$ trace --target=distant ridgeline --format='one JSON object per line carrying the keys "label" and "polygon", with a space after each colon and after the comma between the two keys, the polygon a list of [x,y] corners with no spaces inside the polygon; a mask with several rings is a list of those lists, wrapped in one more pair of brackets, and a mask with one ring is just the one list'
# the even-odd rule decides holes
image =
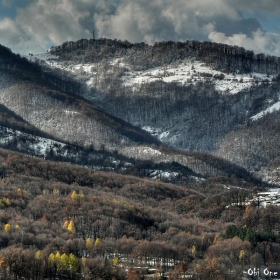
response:
{"label": "distant ridgeline", "polygon": [[29,62],[25,57],[21,57],[19,54],[15,54],[8,48],[0,44],[0,69],[11,70],[14,72],[22,70],[27,70],[31,72],[37,72],[41,69],[39,65],[32,63]]}
{"label": "distant ridgeline", "polygon": [[102,39],[84,39],[74,42],[66,42],[59,46],[50,48],[51,53],[67,58],[68,54],[84,57],[84,62],[97,62],[107,58],[124,58],[133,55],[133,62],[138,70],[144,70],[153,67],[171,63],[180,59],[195,58],[203,61],[209,65],[214,69],[234,74],[237,70],[241,73],[248,73],[255,72],[269,74],[278,74],[280,70],[280,58],[263,54],[256,54],[252,51],[245,50],[243,47],[231,46],[223,44],[208,42],[189,41],[183,42],[174,42],[172,41],[155,43],[152,47],[142,42],[133,44],[127,41],[115,40],[100,38]]}
{"label": "distant ridgeline", "polygon": [[0,44],[0,70],[7,70],[12,72],[16,77],[20,77],[24,80],[40,82],[41,78],[42,79],[49,82],[63,90],[71,93],[78,92],[80,88],[80,84],[72,79],[64,75],[62,80],[61,77],[61,73],[58,71],[54,71],[49,69],[45,66],[42,71],[42,65],[30,62],[29,60],[24,57],[22,57],[18,54],[14,54],[10,49]]}

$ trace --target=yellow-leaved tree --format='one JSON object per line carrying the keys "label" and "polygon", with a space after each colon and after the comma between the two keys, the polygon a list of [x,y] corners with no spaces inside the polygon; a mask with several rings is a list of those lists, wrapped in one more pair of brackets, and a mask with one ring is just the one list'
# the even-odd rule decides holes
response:
{"label": "yellow-leaved tree", "polygon": [[75,232],[75,226],[73,221],[71,220],[69,223],[67,228],[68,230],[69,231],[74,234]]}
{"label": "yellow-leaved tree", "polygon": [[119,264],[119,258],[117,257],[116,256],[113,260],[113,264],[114,266],[118,266]]}
{"label": "yellow-leaved tree", "polygon": [[36,261],[37,260],[41,260],[42,256],[41,250],[37,250],[39,251],[36,251],[35,256]]}
{"label": "yellow-leaved tree", "polygon": [[76,199],[77,198],[77,194],[75,190],[74,190],[71,195],[72,200],[73,199]]}
{"label": "yellow-leaved tree", "polygon": [[78,271],[79,267],[79,261],[75,255],[71,253],[70,254],[68,259],[68,263],[69,267],[71,273],[76,273]]}
{"label": "yellow-leaved tree", "polygon": [[7,206],[10,206],[11,204],[11,200],[9,198],[5,198],[4,201]]}
{"label": "yellow-leaved tree", "polygon": [[55,254],[55,259],[54,257],[55,262],[58,262],[56,263],[60,262],[61,255],[59,251]]}
{"label": "yellow-leaved tree", "polygon": [[245,252],[244,250],[241,250],[239,256],[239,258],[240,260],[244,258]]}
{"label": "yellow-leaved tree", "polygon": [[5,224],[4,229],[5,232],[7,233],[11,231],[12,230],[12,226],[9,224]]}
{"label": "yellow-leaved tree", "polygon": [[87,249],[91,249],[92,248],[94,244],[93,239],[89,237],[89,238],[86,239],[86,247]]}
{"label": "yellow-leaved tree", "polygon": [[71,195],[71,197],[74,201],[75,200],[84,198],[84,194],[82,192],[78,194],[76,194],[78,193],[74,190]]}
{"label": "yellow-leaved tree", "polygon": [[66,220],[63,224],[63,228],[67,228],[69,224],[69,221]]}
{"label": "yellow-leaved tree", "polygon": [[85,268],[86,267],[87,259],[86,257],[82,257],[82,267]]}
{"label": "yellow-leaved tree", "polygon": [[55,257],[54,253],[51,253],[48,258],[48,262],[49,266],[53,266],[55,263]]}
{"label": "yellow-leaved tree", "polygon": [[68,266],[69,258],[67,255],[68,254],[63,253],[65,254],[62,254],[60,258],[59,269],[60,271],[65,270],[67,270]]}
{"label": "yellow-leaved tree", "polygon": [[196,246],[194,245],[193,244],[192,248],[191,252],[192,250],[192,255],[195,255],[196,253]]}
{"label": "yellow-leaved tree", "polygon": [[94,245],[95,247],[99,245],[100,243],[101,245],[101,239],[100,238],[96,238]]}
{"label": "yellow-leaved tree", "polygon": [[55,263],[58,271],[61,271],[63,268],[63,264],[61,259],[61,255],[60,252],[58,252],[55,254],[54,261]]}

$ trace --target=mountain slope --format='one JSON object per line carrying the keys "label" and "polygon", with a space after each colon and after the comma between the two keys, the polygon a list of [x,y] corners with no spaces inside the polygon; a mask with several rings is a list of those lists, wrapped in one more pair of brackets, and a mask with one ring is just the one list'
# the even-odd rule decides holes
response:
{"label": "mountain slope", "polygon": [[[136,70],[137,63],[128,64],[116,61],[115,57],[109,54],[110,50],[125,55],[120,49],[111,45],[103,61],[79,65],[79,59],[89,59],[88,55],[61,52],[57,57],[58,50],[39,56],[33,55],[29,56],[30,61],[15,55],[3,48],[2,52],[7,52],[2,58],[1,69],[1,92],[0,99],[4,110],[8,110],[30,126],[28,133],[36,134],[50,139],[98,150],[116,150],[125,156],[141,160],[152,160],[155,164],[177,162],[199,174],[203,177],[236,174],[243,174],[235,164],[228,173],[224,168],[228,163],[213,164],[212,160],[201,160],[199,154],[183,155],[179,152],[166,153],[156,147],[149,147],[150,143],[158,145],[162,141],[169,145],[191,151],[211,152],[251,171],[261,178],[268,179],[264,169],[276,158],[273,153],[273,145],[271,152],[256,156],[261,146],[256,147],[247,139],[248,145],[239,150],[240,143],[228,142],[245,129],[259,131],[263,128],[255,128],[260,121],[254,120],[260,111],[277,107],[279,86],[276,78],[261,74],[249,75],[224,73],[196,59],[207,59],[200,56],[189,57],[157,69],[153,72]],[[145,46],[136,46],[137,53],[145,55]],[[239,155],[239,151],[246,149],[248,159]],[[15,149],[17,145],[13,143],[5,146]],[[274,133],[264,135],[267,142],[272,141],[267,136]],[[122,57],[119,61],[126,61],[127,57]],[[72,58],[66,63],[65,56]],[[106,113],[101,106],[114,115]],[[93,80],[89,84],[88,79]]]}
{"label": "mountain slope", "polygon": [[128,123],[110,115],[104,111],[94,106],[77,96],[73,95],[70,96],[54,88],[47,83],[42,79],[40,71],[36,72],[36,65],[29,62],[25,59],[21,59],[14,55],[10,54],[11,58],[7,60],[6,56],[1,59],[1,66],[0,89],[1,91],[0,100],[3,105],[15,113],[29,123],[43,131],[63,140],[82,145],[95,145],[97,148],[104,147],[113,149],[125,143],[141,142],[158,144],[159,142],[149,134],[139,128],[133,126]]}
{"label": "mountain slope", "polygon": [[[1,272],[7,277],[15,278],[19,277],[45,279],[56,278],[83,279],[85,275],[109,279],[125,280],[130,273],[126,268],[137,268],[143,277],[157,276],[154,266],[158,261],[163,272],[178,279],[178,271],[182,264],[188,264],[183,274],[193,275],[199,264],[199,277],[205,279],[217,279],[208,275],[209,267],[209,256],[220,260],[213,270],[219,266],[221,272],[212,275],[221,275],[225,279],[238,279],[243,272],[244,264],[240,263],[239,255],[241,250],[246,250],[246,254],[266,256],[268,249],[271,261],[278,259],[279,238],[278,230],[279,207],[271,205],[266,208],[257,206],[256,193],[251,184],[245,189],[240,189],[240,181],[232,178],[213,178],[196,183],[199,189],[207,189],[207,195],[185,187],[107,172],[95,171],[87,168],[33,158],[17,153],[0,149],[0,205],[1,209],[0,224],[2,228],[0,246]],[[229,260],[234,264],[235,270],[229,273],[222,269]],[[251,266],[254,260],[248,259],[245,264]],[[263,252],[263,245],[270,246]],[[72,261],[69,265],[70,255]]]}
{"label": "mountain slope", "polygon": [[[96,40],[82,40],[75,42],[67,42],[57,47],[51,48],[47,54],[29,56],[28,59],[37,63],[46,75],[45,79],[57,86],[63,87],[67,80],[76,84],[76,93],[116,116],[142,128],[168,145],[182,149],[192,151],[210,152],[229,160],[253,172],[258,172],[275,158],[272,145],[270,152],[263,152],[257,161],[251,158],[257,158],[261,147],[254,144],[259,137],[258,133],[251,139],[246,137],[247,146],[242,147],[242,153],[246,153],[251,159],[247,160],[245,155],[243,159],[238,150],[240,144],[236,141],[229,144],[228,140],[238,138],[247,130],[249,134],[262,130],[262,125],[256,120],[266,114],[279,109],[280,87],[278,80],[279,66],[279,58],[258,54],[236,47],[213,43],[188,41],[183,43],[169,42],[163,42],[150,46],[143,44],[132,44],[115,40],[100,39]],[[272,129],[271,133],[262,133],[263,143],[270,143],[277,135],[276,131]],[[273,120],[268,120],[268,127],[274,127]],[[266,178],[261,170],[260,176]],[[56,79],[49,78],[52,74]],[[263,144],[264,150],[267,144]]]}

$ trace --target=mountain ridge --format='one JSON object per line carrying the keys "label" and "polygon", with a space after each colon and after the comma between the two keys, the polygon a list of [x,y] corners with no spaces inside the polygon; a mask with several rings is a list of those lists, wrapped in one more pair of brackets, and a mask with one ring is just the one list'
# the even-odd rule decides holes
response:
{"label": "mountain ridge", "polygon": [[[163,42],[156,42],[154,45],[150,46],[144,43],[131,43],[127,41],[115,40],[102,38],[98,39],[82,39],[75,42],[71,41],[49,49],[50,53],[59,55],[73,53],[76,51],[84,51],[91,50],[96,52],[100,50],[101,46],[107,46],[107,52],[111,48],[128,50],[132,49],[137,53],[138,50],[144,50],[147,54],[147,58],[151,58],[153,60],[155,54],[161,51],[165,58],[165,52],[170,52],[172,48],[172,59],[181,59],[188,56],[208,57],[206,63],[212,63],[217,69],[226,68],[226,71],[231,72],[234,66],[245,73],[252,72],[261,72],[273,74],[279,73],[280,67],[280,59],[274,56],[266,55],[262,53],[255,55],[253,51],[246,50],[242,47],[234,46],[218,43],[205,41],[205,42],[194,41],[178,42],[171,41]],[[232,66],[231,62],[235,60],[239,62]],[[106,51],[99,51],[104,55],[106,55]],[[229,60],[223,61],[226,56]],[[90,53],[86,55],[90,58]],[[137,60],[137,55],[133,58]],[[185,53],[183,49],[187,49]],[[168,60],[168,64],[172,61]],[[144,67],[145,63],[142,61]],[[147,67],[151,68],[150,65]]]}
{"label": "mountain ridge", "polygon": [[[212,153],[230,160],[253,172],[258,176],[265,178],[265,166],[275,157],[271,154],[266,153],[262,162],[257,160],[257,147],[249,150],[250,156],[253,160],[241,161],[240,156],[230,157],[241,143],[234,144],[227,154],[219,151],[224,150],[227,140],[233,135],[241,134],[245,130],[261,130],[261,120],[257,122],[255,115],[261,119],[265,112],[270,115],[275,107],[277,115],[277,105],[279,101],[279,73],[278,68],[279,58],[254,53],[235,46],[229,46],[215,43],[190,41],[184,42],[162,42],[149,46],[143,43],[133,44],[116,40],[99,39],[95,40],[80,40],[76,42],[66,42],[60,46],[51,48],[48,54],[38,56],[34,55],[27,57],[32,61],[37,62],[46,73],[56,73],[62,81],[72,80],[81,85],[76,93],[86,99],[110,113],[149,132],[165,144],[186,150]],[[264,137],[272,137],[265,140],[267,143],[276,141],[270,132]],[[268,125],[273,127],[273,122]]]}
{"label": "mountain ridge", "polygon": [[[265,75],[259,76],[260,82],[250,74],[229,74],[214,69],[213,61],[201,63],[195,59],[204,54],[220,53],[221,56],[236,53],[238,62],[240,56],[256,59],[263,56],[254,55],[240,48],[204,42],[188,42],[184,43],[168,42],[157,43],[153,47],[144,44],[133,44],[111,40],[100,39],[92,41],[67,42],[60,47],[52,48],[47,54],[39,56],[30,54],[27,59],[14,55],[4,47],[3,53],[7,53],[11,59],[5,58],[1,68],[9,65],[9,69],[2,78],[9,73],[2,85],[8,80],[13,86],[13,75],[25,74],[21,76],[21,84],[14,83],[17,87],[2,90],[2,103],[19,113],[30,123],[39,126],[59,139],[85,146],[95,145],[97,149],[119,150],[127,156],[134,156],[133,153],[142,153],[139,159],[148,159],[142,152],[146,150],[152,152],[151,156],[156,158],[157,148],[132,148],[126,147],[129,141],[159,145],[162,141],[168,145],[193,151],[210,152],[230,160],[231,156],[218,152],[227,136],[247,127],[252,117],[262,109],[278,101],[278,86],[276,76]],[[171,50],[188,48],[184,54],[189,56],[183,61],[174,55],[174,66],[163,68],[163,77],[150,81],[144,79],[140,85],[125,85],[128,66],[137,69],[137,59],[130,65],[127,57],[116,62],[114,51],[120,59],[127,49],[148,57],[152,47],[153,48],[153,60],[156,64],[160,62],[157,57],[159,51],[162,47],[162,59],[168,59]],[[167,78],[181,67],[186,68],[194,77],[188,76],[189,82],[180,84]],[[87,60],[100,58],[81,52],[84,50],[88,51],[89,46],[98,48],[103,55],[103,61],[92,64],[74,64],[82,60],[87,63]],[[256,166],[236,159],[232,162],[238,164],[252,172],[258,171],[265,166]],[[71,128],[82,133],[79,140],[79,134],[69,134],[57,119],[66,119]],[[222,88],[222,83],[230,82],[237,86],[236,92],[229,94]],[[94,131],[102,131],[93,143],[88,132],[89,127]],[[20,95],[21,101],[11,101],[11,97],[17,92],[27,92]],[[34,104],[44,107],[44,114],[39,110],[35,109]],[[119,134],[129,138],[129,140],[122,140],[114,136]],[[86,81],[90,76],[97,81],[90,84]],[[51,113],[46,106],[49,102],[54,106]],[[109,127],[109,131],[103,131],[103,123]],[[145,72],[130,70],[137,75]],[[26,91],[24,83],[26,76],[28,88]],[[46,87],[43,91],[39,89],[42,83]],[[70,61],[65,61],[66,57],[71,57]],[[98,122],[92,124],[91,118]],[[245,79],[245,88],[241,79]],[[242,68],[239,72],[247,72]],[[124,145],[120,141],[128,141]],[[277,59],[273,57],[275,65]],[[272,59],[270,56],[263,59]],[[27,74],[31,75],[31,81]]]}

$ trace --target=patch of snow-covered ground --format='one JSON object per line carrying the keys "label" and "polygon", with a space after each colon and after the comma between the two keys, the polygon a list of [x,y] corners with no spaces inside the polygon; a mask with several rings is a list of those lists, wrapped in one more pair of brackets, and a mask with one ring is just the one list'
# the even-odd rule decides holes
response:
{"label": "patch of snow-covered ground", "polygon": [[[66,147],[65,149],[66,144],[60,142],[45,138],[24,133],[20,131],[7,128],[0,126],[0,145],[9,145],[10,143],[14,143],[20,151],[27,151],[32,156],[41,157],[45,158],[49,155],[50,151],[57,155],[65,156],[69,155]],[[169,181],[178,177],[179,173],[170,171],[160,170],[154,169],[156,170],[147,170],[149,177],[153,180],[159,179]],[[101,170],[114,171],[117,166],[121,163],[121,161],[112,157],[107,157],[105,162],[101,165],[95,165],[90,167],[96,170]],[[162,153],[155,149],[148,147],[138,147],[140,148],[139,152],[141,152],[148,156],[151,154],[159,155]],[[124,166],[123,171],[132,166],[132,163],[128,162],[123,162]]]}
{"label": "patch of snow-covered ground", "polygon": [[266,109],[251,117],[251,120],[255,121],[261,118],[267,114],[271,113],[275,111],[279,111],[280,109],[280,101],[279,101],[275,103]]}
{"label": "patch of snow-covered ground", "polygon": [[[254,197],[245,201],[245,205],[257,204],[258,206],[262,207],[266,207],[269,205],[280,206],[280,189],[272,189],[266,192],[260,192],[253,196]],[[233,203],[230,205],[226,206],[226,208],[229,208],[231,206],[238,205],[237,203]]]}
{"label": "patch of snow-covered ground", "polygon": [[119,152],[120,153],[126,156],[135,158],[136,159],[148,160],[152,157],[154,162],[158,162],[160,161],[165,162],[163,161],[168,162],[169,160],[169,155],[166,155],[166,159],[164,160],[159,160],[162,158],[162,154],[159,150],[146,146],[127,146],[120,149]]}
{"label": "patch of snow-covered ground", "polygon": [[[15,139],[17,140],[17,144],[18,148],[26,148],[35,152],[37,156],[40,156],[45,157],[50,150],[52,149],[54,153],[59,154],[59,150],[63,149],[66,145],[66,144],[56,141],[41,137],[37,136],[32,136],[30,135],[17,130],[12,130],[14,129],[0,127],[1,132],[0,141],[1,144],[8,144]],[[21,139],[25,139],[22,142]]]}
{"label": "patch of snow-covered ground", "polygon": [[161,179],[167,180],[171,180],[178,177],[179,175],[179,173],[175,172],[171,172],[160,170],[151,170],[151,172],[149,176],[150,176],[152,180]]}
{"label": "patch of snow-covered ground", "polygon": [[[117,65],[120,67],[126,68],[125,74],[121,77],[123,86],[136,86],[143,83],[148,83],[160,80],[169,83],[174,82],[184,84],[189,84],[210,79],[214,82],[216,90],[228,94],[235,94],[243,90],[249,89],[255,81],[263,81],[270,82],[273,76],[268,77],[264,74],[255,73],[245,75],[241,74],[227,74],[213,69],[200,61],[195,61],[187,59],[181,63],[175,64],[174,63],[166,67],[157,67],[143,71],[138,71],[132,70],[130,66],[123,63],[121,59],[115,59],[110,62],[113,67]],[[97,73],[98,63],[78,64],[70,64],[59,61],[58,57],[47,52],[42,54],[27,55],[26,58],[32,61],[41,60],[45,61],[50,67],[58,68],[77,74],[84,73],[88,79],[86,83],[89,88],[91,87],[95,76]],[[213,78],[213,76],[223,74],[225,78],[221,80]],[[113,70],[109,68],[107,71],[109,73]]]}
{"label": "patch of snow-covered ground", "polygon": [[70,114],[81,114],[78,112],[74,111],[64,110],[65,113]]}
{"label": "patch of snow-covered ground", "polygon": [[162,132],[161,129],[157,128],[154,128],[149,126],[146,126],[142,127],[142,129],[148,132],[152,135],[156,137],[161,140],[169,135],[169,133],[171,132],[167,131]]}
{"label": "patch of snow-covered ground", "polygon": [[[186,61],[182,63],[177,65],[171,65],[167,67],[155,67],[155,68],[143,71],[135,71],[131,70],[126,72],[126,75],[122,76],[123,81],[123,85],[128,86],[132,86],[136,84],[147,83],[159,80],[166,82],[166,83],[177,82],[184,84],[196,83],[198,81],[203,81],[207,79],[213,80],[215,84],[216,90],[227,93],[231,94],[235,94],[243,90],[249,89],[253,84],[255,80],[262,81],[266,80],[271,81],[272,77],[268,78],[266,74],[252,73],[252,75],[234,74],[226,74],[212,69],[208,66],[199,61],[192,62],[190,61]],[[224,78],[222,80],[213,78],[216,75],[224,74]]]}
{"label": "patch of snow-covered ground", "polygon": [[280,205],[280,194],[279,190],[275,190],[277,191],[272,191],[256,193],[258,194],[251,200],[246,203],[248,204],[252,202],[256,202],[261,206],[265,207],[269,205],[273,205],[278,206]]}
{"label": "patch of snow-covered ground", "polygon": [[195,176],[190,176],[191,179],[192,177],[195,181],[200,182],[206,180],[204,178]]}
{"label": "patch of snow-covered ground", "polygon": [[148,132],[152,135],[157,136],[160,134],[160,129],[151,127],[149,126],[146,126],[142,127],[142,129]]}

